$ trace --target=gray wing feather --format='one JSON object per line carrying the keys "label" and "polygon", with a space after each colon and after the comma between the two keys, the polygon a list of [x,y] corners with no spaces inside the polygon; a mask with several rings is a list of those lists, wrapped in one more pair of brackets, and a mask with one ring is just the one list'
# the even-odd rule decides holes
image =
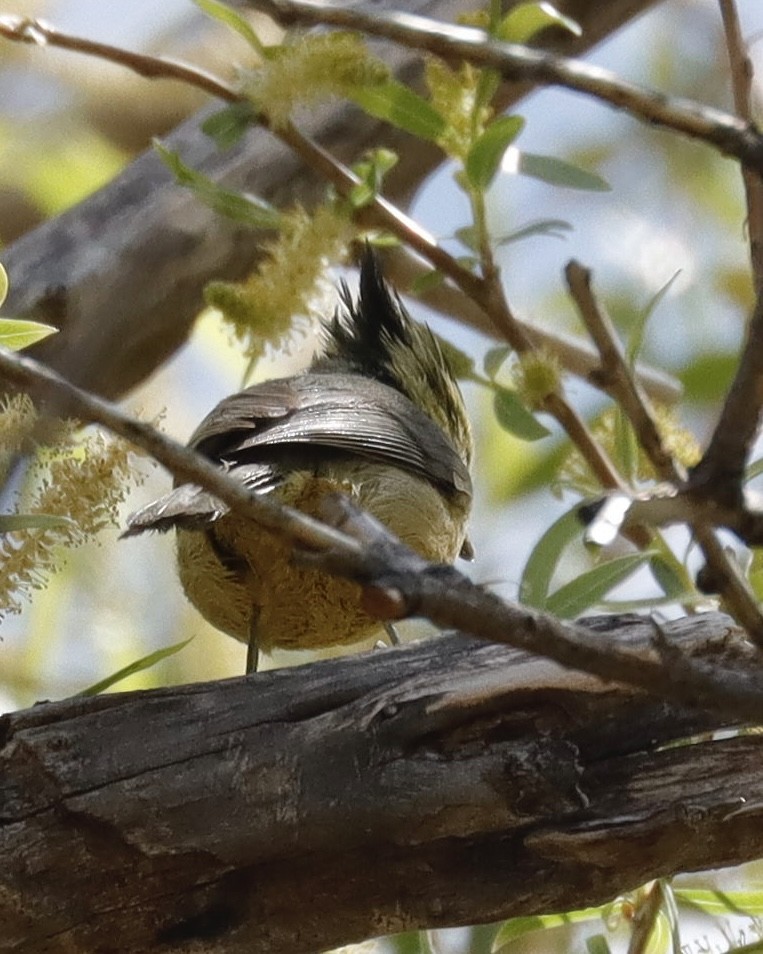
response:
{"label": "gray wing feather", "polygon": [[[305,456],[305,466],[310,466],[308,448],[322,447],[402,469],[437,485],[446,493],[471,495],[471,482],[468,469],[442,430],[404,395],[379,381],[351,374],[309,373],[296,377],[266,382],[249,388],[222,401],[201,423],[188,442],[257,492],[266,493],[276,488],[283,479],[284,470]],[[131,515],[124,537],[152,529],[163,531],[177,525],[194,530],[208,526],[227,512],[227,506],[195,485],[183,485]],[[270,459],[278,447],[277,461]]]}

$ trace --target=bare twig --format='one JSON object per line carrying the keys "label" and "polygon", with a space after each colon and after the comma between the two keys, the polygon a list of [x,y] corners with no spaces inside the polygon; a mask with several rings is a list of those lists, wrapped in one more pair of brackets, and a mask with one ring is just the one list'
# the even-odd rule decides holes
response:
{"label": "bare twig", "polygon": [[[738,116],[747,123],[753,123],[751,96],[753,81],[753,67],[743,38],[736,8],[735,0],[719,0],[729,58],[734,104]],[[757,295],[763,290],[763,184],[760,173],[743,165],[742,174],[747,205],[747,225],[754,284]]]}
{"label": "bare twig", "polygon": [[629,418],[641,443],[661,478],[677,483],[685,480],[685,475],[664,447],[649,400],[636,380],[626,360],[616,332],[608,315],[594,296],[591,287],[591,272],[574,260],[566,265],[565,274],[569,289],[581,317],[599,351],[601,361],[600,384],[613,395]]}
{"label": "bare twig", "polygon": [[763,404],[763,294],[759,294],[748,328],[746,341],[735,377],[703,458],[690,474],[690,488],[698,496],[713,500],[731,509],[743,507],[742,488],[746,461],[758,432]]}
{"label": "bare twig", "polygon": [[686,492],[686,473],[665,449],[648,400],[634,379],[611,321],[594,296],[590,284],[591,272],[576,262],[570,262],[565,271],[570,292],[582,318],[600,352],[604,381],[630,420],[640,442],[660,477],[675,486],[675,493],[657,495],[631,508],[628,524],[631,531],[638,526],[639,517],[652,526],[660,519],[685,519],[692,527],[706,560],[715,586],[723,598],[728,609],[758,645],[763,646],[763,618],[756,599],[733,558],[727,553],[715,534],[712,524],[735,525],[734,529],[749,533],[753,530],[752,515],[745,511],[740,496],[727,513],[720,513],[730,502],[714,495],[715,482],[705,492],[701,507],[690,489]]}
{"label": "bare twig", "polygon": [[516,45],[489,40],[481,30],[437,22],[423,17],[401,13],[372,13],[356,7],[315,0],[249,0],[249,5],[263,11],[283,24],[316,23],[351,29],[378,36],[450,59],[455,58],[497,70],[506,80],[526,80],[543,85],[558,86],[591,96],[650,124],[665,127],[710,144],[723,153],[735,156],[751,168],[763,172],[763,138],[755,126],[721,111],[681,98],[672,98],[622,80],[612,72],[571,59],[567,59]]}
{"label": "bare twig", "polygon": [[663,892],[661,882],[657,880],[644,890],[645,894],[636,910],[633,920],[632,931],[627,954],[645,954],[663,904]]}

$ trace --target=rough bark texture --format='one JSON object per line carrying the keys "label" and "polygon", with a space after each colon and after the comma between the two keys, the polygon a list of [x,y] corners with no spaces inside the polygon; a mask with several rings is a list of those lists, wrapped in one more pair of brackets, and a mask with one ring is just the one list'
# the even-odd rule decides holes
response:
{"label": "rough bark texture", "polygon": [[[36,355],[76,383],[114,398],[143,380],[182,344],[199,309],[204,285],[212,278],[239,279],[251,269],[262,239],[258,233],[243,230],[211,212],[186,191],[178,188],[157,156],[149,151],[134,162],[113,182],[70,211],[28,233],[2,253],[12,283],[6,310],[8,314],[32,316],[62,329],[36,349]],[[325,186],[285,147],[264,130],[254,130],[235,147],[223,153],[199,129],[200,117],[192,118],[164,141],[187,162],[230,186],[244,188],[277,203],[314,202]],[[400,152],[401,162],[384,188],[390,199],[402,205],[443,157],[434,146],[421,143],[350,108],[339,106],[321,110],[300,125],[340,158],[351,162],[371,145],[386,144]],[[584,29],[580,39],[566,33],[544,36],[545,46],[571,56],[581,53],[653,4],[656,0],[562,0],[556,5],[579,21]],[[459,12],[482,5],[476,0],[410,0],[404,6],[408,10],[452,21]],[[384,46],[384,56],[401,78],[416,84],[421,72],[418,58],[408,50]],[[507,106],[528,92],[526,84],[507,84],[500,99]],[[396,0],[380,0],[376,8],[398,8]]]}
{"label": "rough bark texture", "polygon": [[[657,875],[740,862],[763,854],[763,737],[754,734],[665,748],[662,744],[723,725],[721,717],[686,710],[504,648],[444,636],[413,647],[209,684],[41,705],[2,719],[0,760],[0,951],[29,952],[298,952],[416,927],[474,923],[596,904]],[[667,632],[682,650],[709,660],[756,665],[727,616],[707,615],[673,624]],[[647,649],[653,628],[631,617],[597,624],[603,638]]]}

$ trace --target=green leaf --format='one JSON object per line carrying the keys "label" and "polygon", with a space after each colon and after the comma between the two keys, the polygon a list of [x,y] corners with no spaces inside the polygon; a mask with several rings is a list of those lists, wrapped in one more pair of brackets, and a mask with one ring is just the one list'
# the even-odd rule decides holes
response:
{"label": "green leaf", "polygon": [[586,948],[587,954],[611,954],[609,943],[605,935],[601,934],[596,934],[586,938]]}
{"label": "green leaf", "polygon": [[502,428],[515,436],[527,441],[534,441],[550,435],[550,431],[538,421],[534,414],[526,408],[515,391],[496,385],[494,395],[494,412],[499,423]]}
{"label": "green leaf", "polygon": [[66,526],[76,526],[76,522],[67,516],[44,514],[0,514],[0,533],[7,533],[21,530],[34,529],[56,529]]}
{"label": "green leaf", "polygon": [[494,380],[498,372],[507,358],[512,352],[510,345],[499,345],[490,349],[485,355],[483,361],[483,370],[487,377]]}
{"label": "green leaf", "polygon": [[533,549],[524,568],[519,588],[518,601],[524,605],[542,610],[546,607],[551,581],[561,559],[564,549],[574,540],[582,538],[583,526],[578,515],[578,504],[555,521],[544,533]]}
{"label": "green leaf", "polygon": [[192,0],[204,12],[212,18],[227,25],[240,35],[249,45],[262,55],[266,55],[264,47],[257,34],[248,21],[234,10],[218,0]]}
{"label": "green leaf", "polygon": [[430,103],[403,84],[393,80],[371,86],[357,87],[348,93],[349,97],[367,113],[426,140],[437,141],[446,129],[446,121],[442,116]]}
{"label": "green leaf", "polygon": [[567,188],[603,192],[611,189],[608,183],[601,177],[594,173],[582,169],[565,161],[549,156],[545,156],[524,152],[518,152],[517,173],[538,179],[552,185]]}
{"label": "green leaf", "polygon": [[474,226],[467,226],[458,228],[453,235],[467,248],[473,251],[479,251],[479,234],[477,230]]}
{"label": "green leaf", "polygon": [[369,204],[381,190],[384,177],[398,162],[398,155],[390,149],[378,148],[367,152],[365,158],[355,164],[352,168],[361,181],[352,188],[350,194],[350,202],[353,208],[361,208]]}
{"label": "green leaf", "polygon": [[203,174],[187,166],[176,153],[155,142],[155,147],[159,155],[175,176],[179,184],[190,189],[206,204],[220,214],[249,227],[259,229],[275,229],[280,226],[281,216],[277,209],[257,197],[224,189]]}
{"label": "green leaf", "polygon": [[502,20],[496,33],[497,38],[507,42],[524,44],[544,29],[551,27],[555,27],[564,29],[576,36],[582,36],[582,29],[576,21],[558,11],[550,2],[529,2],[520,4],[512,8]]}
{"label": "green leaf", "polygon": [[475,190],[484,191],[489,186],[498,171],[502,158],[510,144],[515,140],[525,125],[525,120],[520,116],[503,116],[492,122],[472,146],[465,160],[465,171],[470,184]]}
{"label": "green leaf", "polygon": [[20,319],[0,318],[0,345],[13,351],[21,350],[36,343],[52,334],[57,333],[58,329],[43,323]]}
{"label": "green leaf", "polygon": [[727,354],[708,353],[703,355],[692,355],[690,361],[680,373],[680,377],[686,400],[692,402],[716,403],[721,401],[725,396],[738,363],[737,355]]}
{"label": "green leaf", "polygon": [[492,954],[499,954],[508,944],[529,933],[537,931],[550,929],[572,924],[601,920],[605,909],[598,907],[557,914],[511,918],[503,923],[496,934],[492,947]]}
{"label": "green leaf", "polygon": [[653,554],[645,552],[618,557],[601,564],[577,577],[569,583],[561,587],[549,596],[545,607],[547,611],[563,619],[575,618],[598,603],[610,590],[623,581],[648,560]]}
{"label": "green leaf", "polygon": [[214,140],[220,149],[227,149],[236,144],[256,119],[257,114],[251,103],[247,102],[231,103],[206,119],[201,127],[203,133]]}
{"label": "green leaf", "polygon": [[141,658],[76,694],[78,696],[93,696],[99,694],[112,686],[134,674],[147,670],[163,660],[177,653],[192,641],[193,637],[183,641],[158,650]]}
{"label": "green leaf", "polygon": [[630,333],[630,338],[626,351],[626,356],[632,370],[642,349],[647,324],[651,316],[657,307],[681,273],[680,268],[672,276],[654,295],[637,315]]}
{"label": "green leaf", "polygon": [[474,373],[474,362],[473,358],[460,349],[451,342],[439,335],[434,335],[454,375],[459,379],[470,379]]}
{"label": "green leaf", "polygon": [[496,247],[504,246],[517,241],[536,235],[546,235],[561,239],[565,238],[564,232],[573,231],[573,226],[564,220],[554,219],[544,219],[532,222],[518,229],[500,236],[493,240]]}
{"label": "green leaf", "polygon": [[650,569],[656,581],[663,591],[666,598],[675,601],[679,601],[692,591],[687,589],[687,582],[686,575],[682,576],[675,566],[660,553],[656,553],[650,560]]}
{"label": "green leaf", "polygon": [[6,270],[1,263],[0,266],[0,307],[4,303],[8,293],[9,287],[9,282]]}
{"label": "green leaf", "polygon": [[760,890],[748,891],[739,891],[735,890],[725,891],[674,887],[674,894],[677,902],[700,910],[707,914],[717,916],[743,915],[749,917],[758,917],[763,915],[763,894]]}
{"label": "green leaf", "polygon": [[443,273],[436,269],[432,269],[415,278],[411,286],[411,291],[417,295],[424,295],[438,287],[443,283],[444,279]]}

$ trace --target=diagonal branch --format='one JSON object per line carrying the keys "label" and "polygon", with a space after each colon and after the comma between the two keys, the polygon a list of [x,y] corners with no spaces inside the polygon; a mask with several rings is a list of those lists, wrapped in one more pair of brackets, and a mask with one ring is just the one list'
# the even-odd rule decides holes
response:
{"label": "diagonal branch", "polygon": [[482,30],[453,25],[402,12],[373,12],[321,0],[250,0],[250,6],[263,11],[285,25],[301,23],[330,25],[381,37],[449,59],[459,58],[478,66],[493,68],[508,80],[525,80],[544,85],[557,86],[593,97],[652,125],[661,126],[705,142],[725,154],[734,156],[753,169],[763,172],[763,138],[754,124],[720,111],[683,98],[672,98],[625,81],[610,71],[521,46],[488,39]]}
{"label": "diagonal branch", "polygon": [[[731,79],[735,109],[740,118],[749,123],[753,123],[752,106],[753,66],[745,44],[734,0],[719,0],[729,58]],[[757,294],[763,292],[763,181],[759,172],[743,166],[742,175],[748,212],[747,226],[754,283]]]}

